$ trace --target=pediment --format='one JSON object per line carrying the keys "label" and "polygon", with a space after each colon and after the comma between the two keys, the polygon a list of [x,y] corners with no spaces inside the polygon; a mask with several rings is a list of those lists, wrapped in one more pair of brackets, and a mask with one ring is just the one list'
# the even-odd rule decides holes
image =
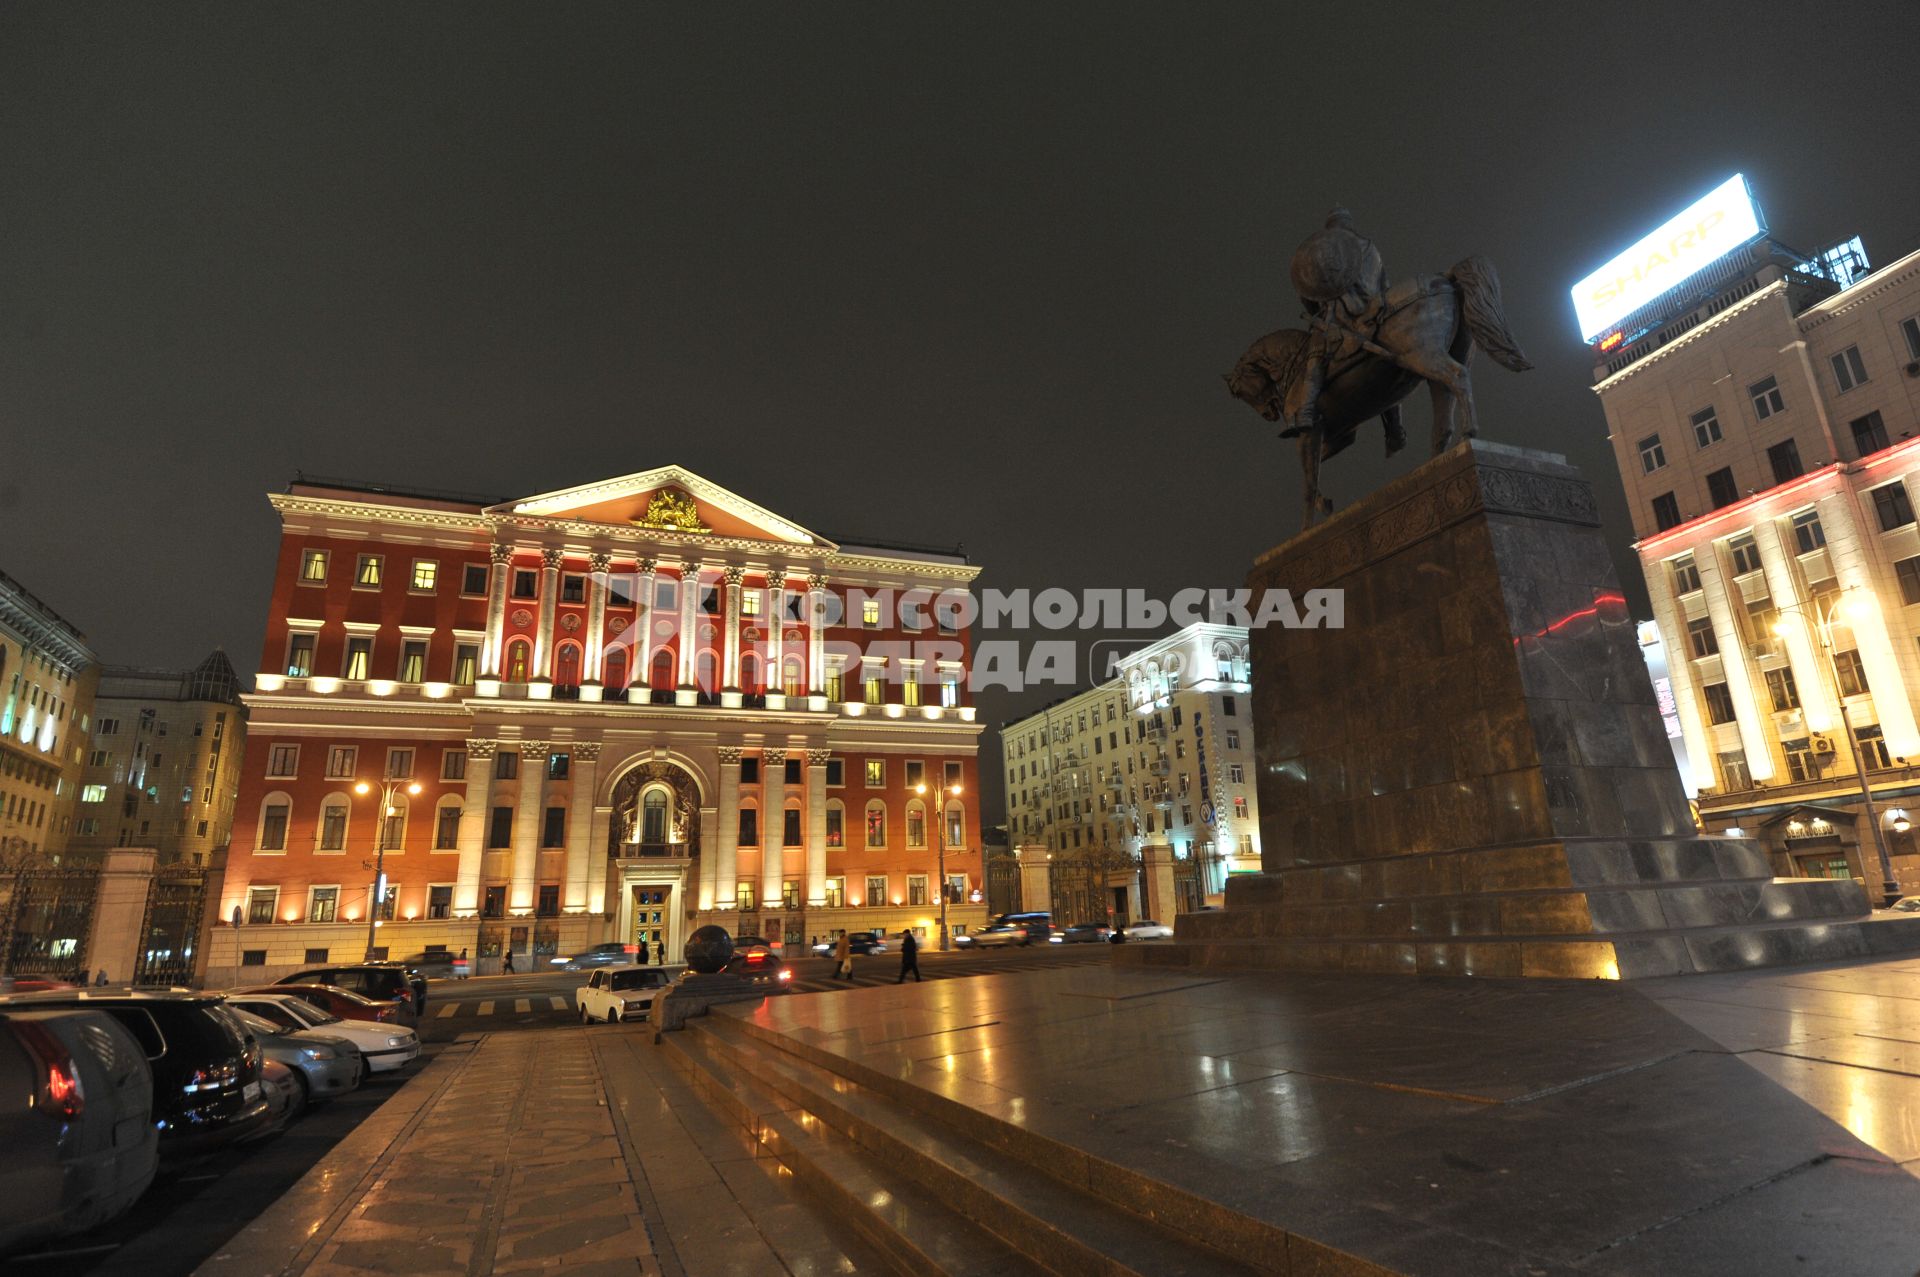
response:
{"label": "pediment", "polygon": [[710,536],[798,545],[832,545],[829,541],[755,503],[681,467],[672,465],[571,488],[532,496],[489,509],[490,514],[626,526],[676,537]]}

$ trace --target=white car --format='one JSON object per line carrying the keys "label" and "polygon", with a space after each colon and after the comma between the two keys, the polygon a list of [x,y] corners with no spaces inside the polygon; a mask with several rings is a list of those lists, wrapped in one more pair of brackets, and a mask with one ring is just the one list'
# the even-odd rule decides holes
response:
{"label": "white car", "polygon": [[358,1047],[371,1073],[391,1072],[402,1068],[419,1055],[420,1045],[416,1030],[410,1027],[371,1021],[341,1019],[298,997],[285,994],[249,993],[229,993],[225,999],[228,1004],[267,1020],[289,1032],[318,1029],[332,1036],[346,1039]]}
{"label": "white car", "polygon": [[656,966],[620,966],[595,969],[586,984],[577,989],[576,1002],[582,1023],[598,1021],[609,1023],[645,1019],[657,994],[671,986],[677,977],[677,970]]}
{"label": "white car", "polygon": [[1143,919],[1127,926],[1124,930],[1125,940],[1134,941],[1156,939],[1171,939],[1175,933],[1171,926],[1149,919]]}

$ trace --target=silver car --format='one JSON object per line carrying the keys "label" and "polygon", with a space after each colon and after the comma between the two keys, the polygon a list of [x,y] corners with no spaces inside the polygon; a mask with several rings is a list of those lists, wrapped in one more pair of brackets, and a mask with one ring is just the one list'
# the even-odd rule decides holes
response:
{"label": "silver car", "polygon": [[223,1005],[222,1010],[238,1022],[245,1033],[257,1041],[265,1057],[292,1069],[300,1091],[299,1108],[352,1091],[360,1085],[364,1067],[360,1049],[347,1039],[313,1030],[289,1032],[270,1021],[239,1008]]}

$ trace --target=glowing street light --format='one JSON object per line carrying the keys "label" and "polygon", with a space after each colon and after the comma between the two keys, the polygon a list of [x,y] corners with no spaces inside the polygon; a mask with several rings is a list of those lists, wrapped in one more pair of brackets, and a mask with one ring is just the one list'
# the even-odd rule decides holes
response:
{"label": "glowing street light", "polygon": [[[936,821],[936,837],[938,873],[937,884],[940,904],[939,919],[939,950],[946,951],[951,948],[947,914],[948,894],[944,863],[945,843],[944,834],[946,813],[943,804]],[[946,788],[946,792],[957,798],[962,792],[962,786],[956,783]],[[916,786],[916,793],[924,796],[928,791],[928,786],[923,782]]]}
{"label": "glowing street light", "polygon": [[[381,811],[376,839],[376,875],[370,895],[368,931],[365,961],[375,961],[375,942],[385,885],[384,862],[388,829],[391,818],[399,814],[395,800],[400,791],[415,797],[423,791],[419,782],[403,783],[399,778],[382,780],[379,784],[381,795]],[[354,785],[354,793],[364,796],[373,792],[374,784],[363,779]]]}

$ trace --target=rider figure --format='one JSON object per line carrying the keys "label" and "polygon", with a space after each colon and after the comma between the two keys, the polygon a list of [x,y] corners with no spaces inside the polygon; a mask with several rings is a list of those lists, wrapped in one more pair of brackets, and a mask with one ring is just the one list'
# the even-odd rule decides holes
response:
{"label": "rider figure", "polygon": [[[1323,390],[1330,367],[1343,356],[1358,351],[1360,338],[1369,337],[1389,286],[1383,259],[1373,242],[1352,229],[1352,214],[1337,204],[1329,213],[1322,228],[1296,249],[1292,265],[1292,281],[1306,308],[1310,332],[1306,355],[1304,398],[1300,424],[1310,431],[1318,415],[1318,398]],[[1388,421],[1388,454],[1398,450],[1404,438],[1396,411]]]}

